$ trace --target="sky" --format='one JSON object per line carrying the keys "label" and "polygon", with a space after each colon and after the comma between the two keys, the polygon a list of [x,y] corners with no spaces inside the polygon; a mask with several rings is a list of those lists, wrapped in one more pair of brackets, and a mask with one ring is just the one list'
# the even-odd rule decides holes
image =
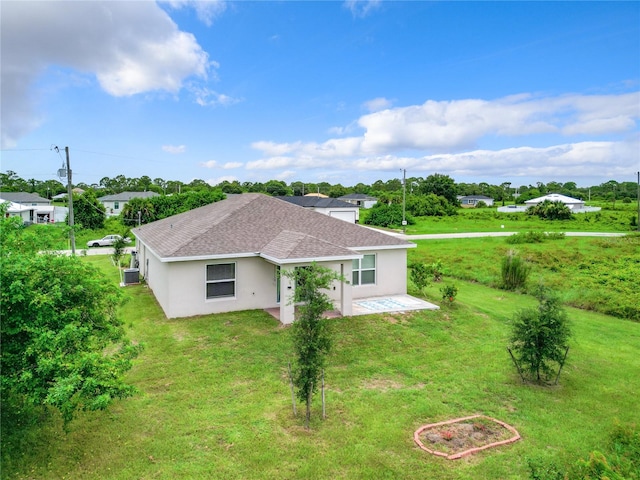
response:
{"label": "sky", "polygon": [[197,178],[214,185],[222,181],[261,182],[272,180],[339,183],[345,186],[403,177],[426,177],[435,173],[450,175],[457,183],[526,184],[572,181],[583,187],[611,181],[635,181],[640,165],[640,2],[533,2],[267,1],[56,1],[4,0],[0,3],[1,37],[1,172],[14,171],[23,179],[54,180],[68,145],[74,183],[98,184],[103,177],[151,177],[188,183]]}

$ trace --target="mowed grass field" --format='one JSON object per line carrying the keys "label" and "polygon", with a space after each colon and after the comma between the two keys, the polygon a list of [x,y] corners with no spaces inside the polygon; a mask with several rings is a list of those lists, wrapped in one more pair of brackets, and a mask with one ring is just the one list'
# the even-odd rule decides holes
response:
{"label": "mowed grass field", "polygon": [[[460,290],[456,304],[440,311],[365,316],[331,320],[335,341],[326,372],[327,420],[321,420],[320,396],[315,398],[311,430],[304,429],[302,416],[293,417],[286,370],[291,356],[289,330],[261,310],[167,321],[149,290],[143,285],[124,288],[127,301],[120,311],[132,339],[147,346],[127,378],[141,391],[136,397],[114,403],[106,412],[82,413],[64,434],[58,415],[27,416],[2,431],[2,479],[274,479],[519,479],[528,477],[527,460],[570,464],[600,448],[617,421],[627,424],[640,422],[637,399],[640,386],[640,324],[599,314],[569,308],[575,336],[558,386],[523,385],[506,352],[510,318],[517,309],[536,304],[530,296],[502,292],[476,283],[457,281]],[[412,435],[420,425],[478,413],[494,416],[513,425],[522,434],[522,441],[455,461],[436,458],[417,448]],[[118,282],[118,274],[107,258],[88,257],[111,281]],[[440,299],[437,284],[425,290],[426,299]]]}

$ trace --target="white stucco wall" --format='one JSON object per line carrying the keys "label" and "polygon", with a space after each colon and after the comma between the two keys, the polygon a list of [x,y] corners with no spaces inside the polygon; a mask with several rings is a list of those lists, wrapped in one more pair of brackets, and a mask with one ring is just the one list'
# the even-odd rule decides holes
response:
{"label": "white stucco wall", "polygon": [[[140,272],[153,292],[168,318],[176,318],[207,314],[256,309],[272,308],[286,305],[288,296],[292,294],[292,282],[287,278],[282,279],[281,302],[277,303],[276,266],[259,257],[255,257],[173,262],[162,262],[141,244],[138,249],[138,255]],[[345,261],[322,264],[342,274],[348,281],[348,285],[335,281],[328,293],[336,309],[341,310],[344,315],[351,315],[351,304],[354,299],[406,293],[406,249],[391,250],[361,251],[362,255],[376,253],[376,283],[372,285],[353,286],[350,284],[352,275],[352,261]],[[206,266],[215,263],[236,263],[236,285],[234,297],[211,299],[206,299]],[[306,264],[287,265],[288,269]]]}
{"label": "white stucco wall", "polygon": [[388,295],[405,294],[407,287],[407,253],[406,249],[389,249],[391,250],[365,251],[361,251],[358,253],[367,254],[376,253],[376,283],[373,285],[361,285],[353,287],[353,299]]}

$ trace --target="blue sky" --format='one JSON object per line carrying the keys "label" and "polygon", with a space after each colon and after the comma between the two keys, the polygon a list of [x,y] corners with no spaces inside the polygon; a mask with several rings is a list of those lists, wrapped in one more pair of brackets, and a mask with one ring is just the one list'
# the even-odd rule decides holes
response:
{"label": "blue sky", "polygon": [[263,181],[271,180],[341,183],[346,186],[401,177],[404,168],[409,176],[425,177],[434,173],[448,174],[458,182],[530,184],[539,181],[574,181],[583,187],[611,180],[634,181],[640,166],[640,2],[348,2],[88,1],[3,1],[1,5],[2,39],[1,171],[14,170],[21,178],[52,179],[62,160],[49,146],[70,147],[74,182],[97,183],[105,176],[149,177],[188,182],[198,177],[214,185],[222,180]]}

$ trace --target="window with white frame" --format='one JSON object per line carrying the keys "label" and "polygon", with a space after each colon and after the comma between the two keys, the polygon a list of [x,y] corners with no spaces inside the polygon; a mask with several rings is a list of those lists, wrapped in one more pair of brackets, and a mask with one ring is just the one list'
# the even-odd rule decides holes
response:
{"label": "window with white frame", "polygon": [[354,259],[352,267],[352,285],[370,285],[376,283],[376,254],[367,254],[361,259]]}
{"label": "window with white frame", "polygon": [[222,264],[214,264],[206,266],[206,299],[212,299],[228,297],[235,297],[236,267],[235,263],[224,263]]}

